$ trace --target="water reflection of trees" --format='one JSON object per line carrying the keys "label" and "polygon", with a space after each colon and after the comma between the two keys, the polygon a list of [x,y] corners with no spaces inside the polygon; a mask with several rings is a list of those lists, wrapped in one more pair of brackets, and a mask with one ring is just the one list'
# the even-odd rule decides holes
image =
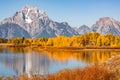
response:
{"label": "water reflection of trees", "polygon": [[33,50],[28,48],[22,47],[0,47],[0,53],[6,53],[4,52],[9,53],[23,53],[27,52],[32,53]]}
{"label": "water reflection of trees", "polygon": [[8,47],[8,52],[17,53],[24,53],[25,51],[26,50],[22,47],[18,47],[20,48],[16,47],[11,47],[13,48]]}
{"label": "water reflection of trees", "polygon": [[[46,51],[42,50],[39,51],[39,47],[38,49],[33,50],[36,51],[40,53],[40,54],[43,53],[45,54],[46,53],[49,57],[50,58],[52,59],[53,58],[57,61],[66,61],[71,58],[73,58],[77,60],[80,60],[84,62],[90,63],[94,63],[104,61],[111,57],[111,56],[116,55],[120,53],[120,50],[81,50],[77,51],[67,50],[44,50]],[[14,48],[8,47],[6,51],[5,49],[7,48],[0,47],[0,52],[4,52],[7,51],[7,53],[23,53],[27,52],[28,53],[32,53],[33,51],[32,49],[20,47],[19,48],[17,47],[12,47]]]}
{"label": "water reflection of trees", "polygon": [[[21,48],[23,47],[19,48],[18,47],[14,48],[16,47],[10,48],[11,47],[5,48],[1,48],[0,46],[0,50],[3,54],[4,53],[7,55],[2,55],[1,53],[0,60],[0,64],[2,64],[6,67],[10,67],[9,68],[14,70],[16,74],[28,73],[30,71],[34,72],[33,73],[37,72],[43,74],[44,74],[49,71],[50,64],[54,63],[51,61],[55,60],[57,62],[66,62],[71,58],[75,59],[79,61],[82,61],[86,63],[95,63],[107,60],[109,58],[114,55],[120,54],[120,50],[116,51],[112,50],[80,50],[76,51],[72,50],[39,50],[39,48],[33,50],[29,48]],[[25,53],[27,54],[22,54]],[[9,53],[7,54],[5,53]],[[63,64],[64,66],[64,63]]]}
{"label": "water reflection of trees", "polygon": [[87,63],[96,63],[101,62],[106,60],[112,56],[119,54],[120,54],[120,51],[108,50],[87,50],[75,51],[71,51],[57,50],[53,51],[52,49],[52,51],[48,50],[46,51],[42,51],[42,52],[47,54],[50,58],[53,58],[58,61],[66,61],[71,58],[73,58],[77,60],[80,60]]}
{"label": "water reflection of trees", "polygon": [[0,53],[4,52],[3,51],[3,47],[1,45],[0,47]]}

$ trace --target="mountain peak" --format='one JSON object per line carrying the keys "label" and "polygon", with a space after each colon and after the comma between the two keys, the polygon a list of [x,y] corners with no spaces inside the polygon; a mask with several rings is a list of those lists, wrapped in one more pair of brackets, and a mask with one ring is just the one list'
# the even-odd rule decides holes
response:
{"label": "mountain peak", "polygon": [[102,17],[104,18],[100,18],[99,21],[96,22],[100,25],[111,25],[116,22],[118,22],[114,19],[109,17]]}
{"label": "mountain peak", "polygon": [[45,10],[39,10],[37,7],[33,6],[26,6],[22,8],[22,12],[26,12],[29,11],[33,13],[38,13],[42,15],[46,16],[46,14]]}
{"label": "mountain peak", "polygon": [[83,34],[90,32],[90,28],[88,26],[84,25],[83,25],[78,28],[74,28],[78,33],[82,35]]}
{"label": "mountain peak", "polygon": [[26,6],[21,9],[23,10],[29,10],[27,9],[34,10],[38,10],[37,7],[33,6]]}
{"label": "mountain peak", "polygon": [[109,20],[113,18],[108,17],[103,17],[99,19],[102,20]]}
{"label": "mountain peak", "polygon": [[100,18],[91,28],[93,32],[97,32],[103,34],[107,34],[111,33],[115,35],[120,35],[120,22],[119,22],[116,20],[112,18],[108,17],[102,17],[104,18]]}
{"label": "mountain peak", "polygon": [[83,25],[78,28],[90,28],[86,25]]}
{"label": "mountain peak", "polygon": [[48,16],[47,16],[45,11],[44,10],[40,10],[36,7],[32,6],[27,6],[23,7],[21,12],[24,14],[24,18],[26,22],[27,23],[31,23],[35,20],[41,18],[41,19],[45,18],[48,19]]}
{"label": "mountain peak", "polygon": [[61,24],[68,25],[68,23],[66,22],[61,22],[63,23]]}

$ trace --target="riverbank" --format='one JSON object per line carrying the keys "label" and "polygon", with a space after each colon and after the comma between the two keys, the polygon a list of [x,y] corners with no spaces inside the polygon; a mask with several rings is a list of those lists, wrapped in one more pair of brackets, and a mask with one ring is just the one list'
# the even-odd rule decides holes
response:
{"label": "riverbank", "polygon": [[58,49],[71,50],[75,50],[88,49],[120,49],[120,47],[111,47],[107,46],[105,47],[97,47],[93,46],[89,47],[91,46],[87,47],[70,47],[72,46],[68,47],[59,47],[47,46],[30,46],[33,48],[48,49]]}
{"label": "riverbank", "polygon": [[0,46],[4,46],[13,47],[28,47],[35,48],[48,49],[64,49],[73,50],[86,49],[120,49],[120,46],[100,46],[102,47],[96,46],[83,46],[79,47],[71,46],[64,46],[60,47],[52,46],[44,46],[32,45],[18,44],[14,44],[10,43],[12,44],[8,43],[0,43]]}
{"label": "riverbank", "polygon": [[27,47],[27,45],[20,44],[18,45],[14,44],[10,43],[12,44],[8,43],[0,43],[0,46],[4,46],[11,47]]}
{"label": "riverbank", "polygon": [[[115,47],[107,46],[100,47],[96,46],[90,46],[78,47],[74,47],[70,46],[66,47],[62,47],[48,46],[40,46],[32,45],[34,46],[29,45],[31,46],[27,45],[15,45],[11,44],[6,46],[11,47],[28,47],[35,48],[48,49],[65,49],[72,50],[85,49],[120,49],[120,47],[114,46]],[[4,46],[4,45],[3,44],[3,46]]]}
{"label": "riverbank", "polygon": [[106,61],[100,64],[100,66],[105,67],[107,67],[108,70],[114,73],[116,77],[120,80],[120,55],[116,55],[118,56],[114,56],[110,58]]}
{"label": "riverbank", "polygon": [[[31,77],[28,77],[27,74],[24,74],[18,77],[14,77],[14,78],[7,77],[6,80],[117,80],[117,78],[116,78],[114,73],[107,70],[107,68],[98,66],[99,65],[93,65],[95,66],[87,67],[86,67],[82,69],[83,68],[79,69],[81,68],[71,69],[65,69],[53,74],[50,74],[46,76],[41,75],[37,74],[31,75]],[[3,79],[2,77],[1,80]]]}

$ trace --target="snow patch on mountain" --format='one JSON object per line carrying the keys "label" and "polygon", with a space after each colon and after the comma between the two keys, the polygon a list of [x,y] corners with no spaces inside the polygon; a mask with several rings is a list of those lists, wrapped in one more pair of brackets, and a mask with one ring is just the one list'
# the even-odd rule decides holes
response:
{"label": "snow patch on mountain", "polygon": [[26,23],[31,23],[32,21],[28,15],[30,13],[30,9],[28,9],[26,16],[25,14],[25,19]]}

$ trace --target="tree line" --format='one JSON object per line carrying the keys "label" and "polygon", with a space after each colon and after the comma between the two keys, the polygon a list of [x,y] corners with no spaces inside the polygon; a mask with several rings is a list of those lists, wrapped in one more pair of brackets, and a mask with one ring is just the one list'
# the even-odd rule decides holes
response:
{"label": "tree line", "polygon": [[116,36],[112,34],[100,35],[99,33],[93,32],[91,33],[87,33],[83,35],[76,36],[70,37],[62,36],[47,38],[44,37],[40,38],[33,38],[35,39],[29,38],[23,38],[25,37],[21,38],[17,38],[7,39],[0,38],[0,43],[8,43],[12,44],[10,43],[17,45],[21,44],[22,45],[26,45],[30,46],[32,45],[43,46],[47,46],[62,47],[66,47],[71,46],[76,47],[91,46],[120,46],[120,36]]}

